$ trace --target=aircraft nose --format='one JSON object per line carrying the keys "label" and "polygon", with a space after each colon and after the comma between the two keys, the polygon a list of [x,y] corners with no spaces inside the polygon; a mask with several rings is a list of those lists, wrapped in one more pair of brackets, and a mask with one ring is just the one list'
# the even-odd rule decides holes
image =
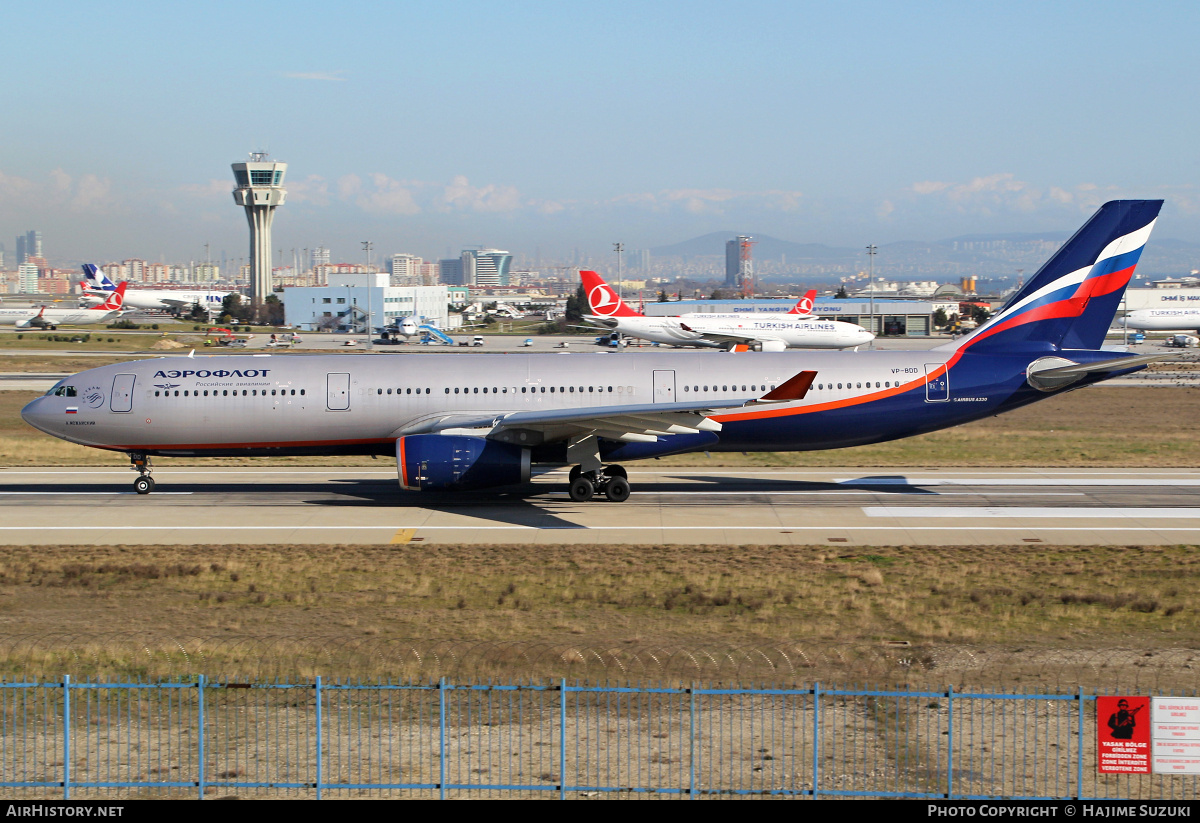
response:
{"label": "aircraft nose", "polygon": [[41,431],[50,433],[49,422],[49,417],[46,407],[45,398],[36,398],[25,406],[21,411],[21,416],[24,421],[31,426]]}

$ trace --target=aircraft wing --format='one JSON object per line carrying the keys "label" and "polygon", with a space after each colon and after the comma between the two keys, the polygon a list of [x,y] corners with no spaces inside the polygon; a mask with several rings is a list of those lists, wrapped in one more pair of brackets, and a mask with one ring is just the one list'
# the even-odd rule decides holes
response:
{"label": "aircraft wing", "polygon": [[170,308],[189,308],[196,304],[199,301],[193,300],[189,301],[170,297],[159,297],[158,299],[161,303]]}
{"label": "aircraft wing", "polygon": [[699,331],[681,323],[681,328],[685,331],[700,335],[700,340],[706,341],[716,346],[735,345],[741,344],[746,345],[779,339],[768,335],[740,334],[721,332]]}
{"label": "aircraft wing", "polygon": [[535,445],[591,434],[608,439],[629,442],[655,442],[660,436],[720,431],[721,424],[708,418],[724,410],[762,404],[782,403],[803,399],[816,375],[816,371],[802,371],[763,396],[669,403],[637,404],[502,413],[488,416],[463,414],[433,415],[411,423],[392,434],[396,437],[421,433],[450,432],[483,436],[501,441]]}

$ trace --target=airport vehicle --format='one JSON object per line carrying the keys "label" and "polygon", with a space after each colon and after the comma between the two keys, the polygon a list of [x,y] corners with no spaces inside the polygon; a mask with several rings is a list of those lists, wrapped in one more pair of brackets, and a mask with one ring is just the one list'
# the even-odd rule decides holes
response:
{"label": "airport vehicle", "polygon": [[474,347],[481,347],[485,345],[485,340],[483,336],[476,335],[472,337],[471,344]]}
{"label": "airport vehicle", "polygon": [[580,502],[600,492],[611,501],[625,500],[631,491],[622,461],[693,451],[762,451],[831,449],[892,440],[984,418],[1140,368],[1164,354],[1134,355],[1101,347],[1163,202],[1154,200],[1108,202],[990,319],[970,334],[930,350],[738,354],[725,352],[569,353],[486,355],[384,357],[367,355],[171,357],[107,365],[68,377],[21,410],[29,425],[68,441],[127,454],[138,475],[134,488],[142,494],[152,490],[151,456],[187,456],[395,454],[401,489],[424,491],[496,488],[526,483],[534,465],[571,465],[569,496]]}
{"label": "airport vehicle", "polygon": [[1164,345],[1168,347],[1181,348],[1190,348],[1200,346],[1200,338],[1186,334],[1177,334],[1169,336],[1164,342]]}
{"label": "airport vehicle", "polygon": [[123,280],[104,303],[86,308],[61,308],[44,305],[38,306],[8,306],[0,307],[0,325],[11,325],[19,329],[40,328],[54,330],[60,325],[90,325],[107,322],[120,316],[122,308],[126,285]]}
{"label": "airport vehicle", "polygon": [[1144,331],[1200,331],[1200,307],[1141,309],[1130,312],[1118,322],[1126,328]]}
{"label": "airport vehicle", "polygon": [[533,338],[527,338],[518,346],[523,347],[531,347],[535,344]]}
{"label": "airport vehicle", "polygon": [[211,327],[206,330],[206,338],[203,345],[206,347],[216,346],[240,348],[246,347],[249,340],[254,336],[238,337],[230,328],[216,327]]}
{"label": "airport vehicle", "polygon": [[[212,316],[222,311],[224,298],[237,292],[230,291],[130,289],[125,293],[125,308],[148,310],[164,310],[177,313],[190,311],[193,306],[199,304]],[[116,287],[94,264],[83,264],[84,280],[84,300],[95,303],[107,300]]]}
{"label": "airport vehicle", "polygon": [[[630,308],[595,271],[580,271],[591,314],[583,317],[590,324],[611,329],[623,335],[679,346],[728,348],[740,345],[762,351],[783,351],[788,348],[840,349],[857,347],[873,340],[875,335],[860,326],[840,321],[822,320],[801,312],[805,297],[788,313],[750,312],[730,314],[711,314],[697,313],[676,317],[648,317]],[[807,294],[809,311],[813,304]]]}

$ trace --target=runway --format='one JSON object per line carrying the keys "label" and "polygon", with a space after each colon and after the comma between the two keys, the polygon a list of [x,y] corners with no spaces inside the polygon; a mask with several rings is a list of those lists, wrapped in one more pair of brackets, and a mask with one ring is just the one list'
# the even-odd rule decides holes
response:
{"label": "runway", "polygon": [[920,469],[666,469],[630,464],[631,498],[620,505],[599,498],[583,505],[567,498],[565,470],[542,475],[522,493],[416,494],[399,491],[394,470],[381,463],[379,469],[212,468],[160,467],[155,471],[156,491],[143,497],[132,492],[133,472],[117,469],[47,468],[0,468],[0,545],[119,544],[296,544],[521,543],[796,545],[872,546],[876,545],[1180,544],[1200,541],[1200,469]]}

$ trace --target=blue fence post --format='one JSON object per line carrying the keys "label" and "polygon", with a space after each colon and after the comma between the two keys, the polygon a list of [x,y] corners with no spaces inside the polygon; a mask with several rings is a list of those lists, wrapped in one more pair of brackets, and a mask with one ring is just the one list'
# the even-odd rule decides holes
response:
{"label": "blue fence post", "polygon": [[690,734],[690,752],[689,761],[690,765],[689,790],[690,799],[697,799],[696,776],[696,759],[697,755],[695,718],[695,693],[694,684],[688,690],[690,701],[689,712]]}
{"label": "blue fence post", "polygon": [[200,800],[204,800],[205,784],[205,762],[206,752],[205,729],[205,677],[202,673],[198,679],[197,687],[198,691],[198,796]]}
{"label": "blue fence post", "polygon": [[439,704],[439,799],[446,800],[446,761],[447,757],[446,746],[447,742],[446,725],[446,705],[445,692],[446,682],[444,676],[438,683]]}
{"label": "blue fence post", "polygon": [[316,776],[315,788],[317,801],[322,799],[322,769],[323,727],[322,718],[322,678],[318,675],[315,679],[316,738],[316,756],[315,760]]}
{"label": "blue fence post", "polygon": [[814,714],[813,725],[813,737],[812,746],[813,750],[812,773],[812,797],[816,799],[818,792],[819,771],[820,735],[820,688],[818,681],[812,689]]}
{"label": "blue fence post", "polygon": [[71,752],[70,729],[70,675],[64,675],[62,684],[63,692],[63,775],[64,799],[70,799],[70,774]]}
{"label": "blue fence post", "polygon": [[566,719],[567,715],[566,708],[566,680],[564,677],[560,682],[560,782],[559,787],[561,800],[565,800],[566,792]]}
{"label": "blue fence post", "polygon": [[948,736],[947,759],[947,798],[952,798],[954,794],[953,790],[954,780],[954,713],[953,686],[949,685],[945,694],[948,702]]}
{"label": "blue fence post", "polygon": [[1082,788],[1084,772],[1084,731],[1085,727],[1084,716],[1084,700],[1083,687],[1079,686],[1077,690],[1078,715],[1077,772],[1077,790],[1075,796],[1076,799],[1082,799]]}

